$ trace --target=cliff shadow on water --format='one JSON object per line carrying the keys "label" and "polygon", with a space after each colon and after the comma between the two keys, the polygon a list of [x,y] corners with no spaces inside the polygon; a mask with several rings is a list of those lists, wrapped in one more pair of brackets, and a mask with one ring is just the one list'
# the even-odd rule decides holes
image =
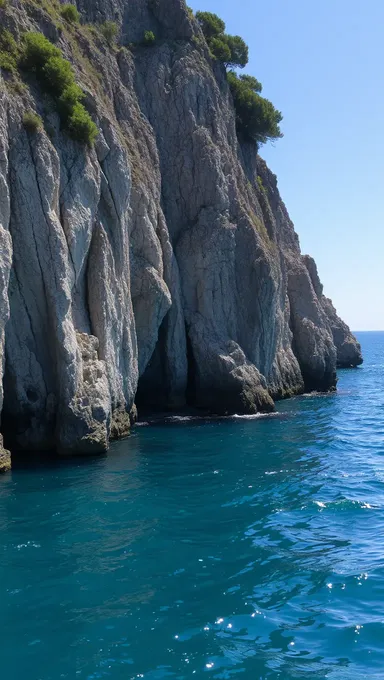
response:
{"label": "cliff shadow on water", "polygon": [[[203,20],[195,17],[182,0],[111,0],[102,6],[92,0],[78,0],[79,15],[66,16],[58,0],[9,0],[0,7],[0,361],[3,377],[0,390],[0,408],[6,444],[14,451],[55,451],[61,454],[98,454],[107,451],[110,439],[126,435],[135,417],[135,399],[143,408],[162,405],[175,411],[189,405],[217,413],[254,413],[273,409],[273,400],[312,389],[334,390],[337,366],[355,366],[362,362],[359,345],[324,294],[313,259],[301,255],[298,238],[278,192],[276,179],[257,152],[257,144],[279,135],[279,111],[269,110],[275,125],[264,137],[254,129],[252,141],[239,130],[243,88],[253,92],[253,104],[262,106],[258,81],[228,74],[223,62],[246,63],[245,48],[216,23],[217,42],[210,40]],[[0,468],[10,468],[9,452],[1,446]]]}

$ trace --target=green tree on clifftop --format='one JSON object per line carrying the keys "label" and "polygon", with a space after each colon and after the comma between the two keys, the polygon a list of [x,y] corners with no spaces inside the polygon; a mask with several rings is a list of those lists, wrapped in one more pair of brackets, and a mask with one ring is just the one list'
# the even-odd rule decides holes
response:
{"label": "green tree on clifftop", "polygon": [[[261,96],[262,85],[255,77],[245,74],[238,75],[235,71],[231,70],[226,74],[232,95],[236,114],[236,126],[239,137],[247,141],[253,141],[259,145],[271,140],[283,137],[279,125],[282,120],[282,115],[269,100]],[[195,17],[203,33],[212,56],[219,61],[223,63],[225,67],[245,67],[248,62],[248,47],[242,38],[225,33],[226,27],[224,21],[214,13],[198,11]]]}
{"label": "green tree on clifftop", "polygon": [[[238,77],[235,72],[231,71],[227,75],[228,81],[233,98],[236,114],[236,123],[238,131],[243,138],[247,140],[252,140],[258,144],[262,144],[270,140],[281,138],[283,136],[280,129],[279,124],[282,120],[282,115],[273,105],[270,101],[260,95],[261,85],[257,80],[251,77],[245,78]],[[256,81],[256,87],[253,81]]]}
{"label": "green tree on clifftop", "polygon": [[200,11],[196,13],[196,18],[202,30],[212,54],[227,66],[237,66],[241,68],[245,67],[248,62],[248,47],[244,41],[240,36],[233,36],[225,33],[225,23],[215,14],[208,12],[202,12]]}

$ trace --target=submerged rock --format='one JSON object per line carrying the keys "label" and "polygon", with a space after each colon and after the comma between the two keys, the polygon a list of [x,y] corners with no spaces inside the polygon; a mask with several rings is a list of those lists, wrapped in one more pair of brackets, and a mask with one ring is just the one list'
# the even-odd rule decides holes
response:
{"label": "submerged rock", "polygon": [[[221,65],[212,60],[182,0],[143,1],[113,0],[102,5],[94,0],[79,1],[84,22],[118,20],[124,44],[139,43],[144,30],[153,30],[158,40],[150,47],[136,45],[134,50],[111,48],[95,29],[64,26],[59,37],[53,4],[51,14],[26,4],[8,4],[2,21],[10,31],[35,30],[56,40],[65,57],[71,61],[99,131],[94,149],[70,140],[49,100],[33,78],[27,78],[27,88],[16,87],[8,73],[0,80],[0,357],[4,390],[0,387],[1,427],[7,448],[86,454],[105,452],[112,437],[126,436],[135,417],[134,404],[173,409],[189,404],[219,413],[271,410],[276,399],[313,389],[330,390],[336,386],[336,366],[355,366],[362,362],[359,345],[324,294],[312,259],[301,255],[298,239],[278,191],[276,179],[251,144],[238,143],[232,100]],[[45,121],[43,127],[33,132],[24,129],[23,114],[35,108]],[[8,465],[9,455],[1,452],[0,468]]]}

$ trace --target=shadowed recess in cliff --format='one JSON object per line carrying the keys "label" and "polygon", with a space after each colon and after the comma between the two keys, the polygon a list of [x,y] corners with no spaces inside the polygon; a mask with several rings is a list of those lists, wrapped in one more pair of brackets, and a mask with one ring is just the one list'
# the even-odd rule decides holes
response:
{"label": "shadowed recess in cliff", "polygon": [[196,406],[196,364],[193,352],[193,349],[191,341],[188,335],[188,330],[186,327],[187,347],[188,376],[186,395],[186,401],[189,406]]}

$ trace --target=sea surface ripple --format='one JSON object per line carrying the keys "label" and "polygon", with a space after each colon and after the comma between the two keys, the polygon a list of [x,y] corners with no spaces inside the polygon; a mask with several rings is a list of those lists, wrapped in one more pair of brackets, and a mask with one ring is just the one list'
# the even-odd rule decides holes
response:
{"label": "sea surface ripple", "polygon": [[211,678],[278,679],[382,680],[384,676],[384,333],[359,333],[366,362],[360,369],[339,372],[339,391],[331,395],[309,395],[279,403],[277,416],[250,419],[180,420],[137,428],[130,439],[114,444],[108,457],[95,460],[23,465],[0,479],[0,676],[2,680],[103,680]]}

